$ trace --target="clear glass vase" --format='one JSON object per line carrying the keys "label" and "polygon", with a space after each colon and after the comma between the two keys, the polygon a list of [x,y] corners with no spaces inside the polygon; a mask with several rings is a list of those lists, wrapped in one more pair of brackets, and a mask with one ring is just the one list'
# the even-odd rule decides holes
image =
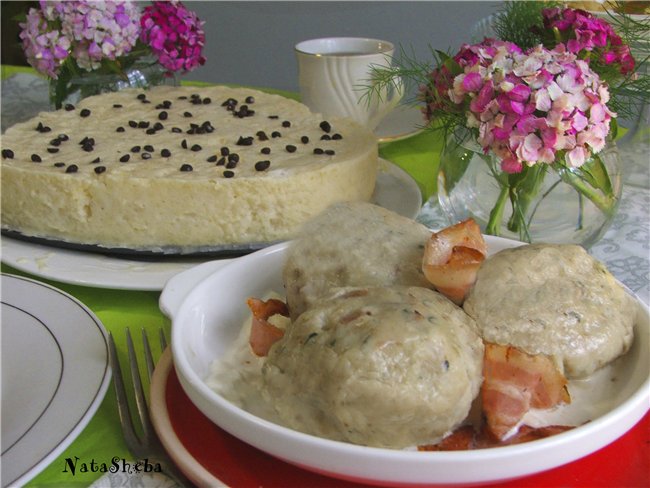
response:
{"label": "clear glass vase", "polygon": [[173,75],[169,75],[166,71],[157,61],[150,57],[144,57],[135,61],[121,73],[97,70],[93,71],[81,71],[74,75],[58,80],[50,80],[49,87],[50,104],[53,109],[58,109],[68,104],[74,105],[84,98],[102,93],[113,92],[128,88],[147,88],[163,84],[176,85],[177,81]]}
{"label": "clear glass vase", "polygon": [[499,171],[500,165],[497,156],[484,154],[472,140],[459,145],[448,143],[442,155],[438,181],[438,193],[425,204],[419,220],[430,226],[447,226],[469,218],[475,219],[485,233],[527,242],[568,243],[579,244],[588,248],[602,237],[612,222],[617,210],[622,188],[620,157],[615,143],[611,142],[579,170],[560,169],[546,164],[538,164],[525,169],[531,171],[528,177],[518,179],[518,184],[513,186],[507,175]]}

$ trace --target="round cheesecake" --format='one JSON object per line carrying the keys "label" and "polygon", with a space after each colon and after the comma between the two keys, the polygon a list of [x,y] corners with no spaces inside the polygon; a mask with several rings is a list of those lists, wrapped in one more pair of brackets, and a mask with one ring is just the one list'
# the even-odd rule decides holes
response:
{"label": "round cheesecake", "polygon": [[44,112],[29,121],[15,125],[2,136],[2,229],[26,236],[84,245],[141,250],[187,252],[221,246],[272,242],[292,238],[300,225],[337,201],[369,201],[374,190],[378,158],[376,137],[372,132],[348,119],[326,119],[296,101],[250,89],[221,87],[164,87],[147,90],[128,90],[87,98],[75,106],[69,105],[56,112]]}

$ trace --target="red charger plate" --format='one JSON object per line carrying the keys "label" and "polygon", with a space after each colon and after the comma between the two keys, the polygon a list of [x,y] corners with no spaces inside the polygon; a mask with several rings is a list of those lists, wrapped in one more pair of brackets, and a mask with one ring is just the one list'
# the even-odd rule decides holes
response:
{"label": "red charger plate", "polygon": [[[275,458],[237,439],[213,423],[197,409],[184,392],[172,366],[171,352],[169,348],[161,358],[153,378],[151,388],[152,420],[157,431],[170,455],[189,478],[200,486],[265,487],[299,488],[312,487],[334,487],[339,488],[368,486],[316,474]],[[630,430],[616,441],[586,457],[554,469],[523,478],[495,484],[481,485],[487,487],[527,488],[552,487],[646,487],[650,486],[650,413],[646,415]]]}

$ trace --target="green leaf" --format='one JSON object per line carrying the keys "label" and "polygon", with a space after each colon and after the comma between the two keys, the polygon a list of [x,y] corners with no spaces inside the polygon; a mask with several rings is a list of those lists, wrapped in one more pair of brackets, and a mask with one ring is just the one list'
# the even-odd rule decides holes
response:
{"label": "green leaf", "polygon": [[460,181],[472,160],[474,152],[464,147],[459,141],[453,140],[446,140],[440,157],[439,172],[443,174],[444,178],[444,189],[446,193],[451,192],[457,183]]}

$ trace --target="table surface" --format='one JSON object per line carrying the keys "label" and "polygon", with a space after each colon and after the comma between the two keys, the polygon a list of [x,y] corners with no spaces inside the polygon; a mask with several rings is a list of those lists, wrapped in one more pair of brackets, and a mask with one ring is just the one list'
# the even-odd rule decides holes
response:
{"label": "table surface", "polygon": [[[589,251],[597,258],[604,262],[614,274],[646,303],[650,301],[650,131],[646,127],[644,132],[633,141],[622,141],[620,148],[624,165],[624,189],[619,211],[606,235]],[[74,477],[63,471],[65,459],[77,457],[88,462],[92,460],[109,462],[113,457],[128,459],[132,458],[125,445],[120,431],[114,391],[110,388],[97,413],[76,440],[50,465],[27,486],[62,485],[68,486],[72,483],[85,486],[97,481],[99,486],[107,486],[111,483],[96,472],[77,473]],[[66,284],[31,276],[42,281],[47,282],[67,292],[88,306],[115,336],[121,361],[126,361],[124,327],[130,327],[132,331],[144,328],[152,337],[161,327],[170,337],[170,322],[160,311],[158,305],[159,292],[109,290]],[[423,132],[403,140],[387,143],[380,146],[380,155],[405,169],[419,184],[425,198],[434,193],[436,167],[440,142],[435,134]],[[42,80],[32,75],[30,70],[10,70],[3,66],[2,99],[2,129],[19,119],[27,119],[47,104],[47,94]],[[22,275],[29,276],[2,263],[2,271]],[[422,215],[421,219],[429,219],[430,215]]]}

